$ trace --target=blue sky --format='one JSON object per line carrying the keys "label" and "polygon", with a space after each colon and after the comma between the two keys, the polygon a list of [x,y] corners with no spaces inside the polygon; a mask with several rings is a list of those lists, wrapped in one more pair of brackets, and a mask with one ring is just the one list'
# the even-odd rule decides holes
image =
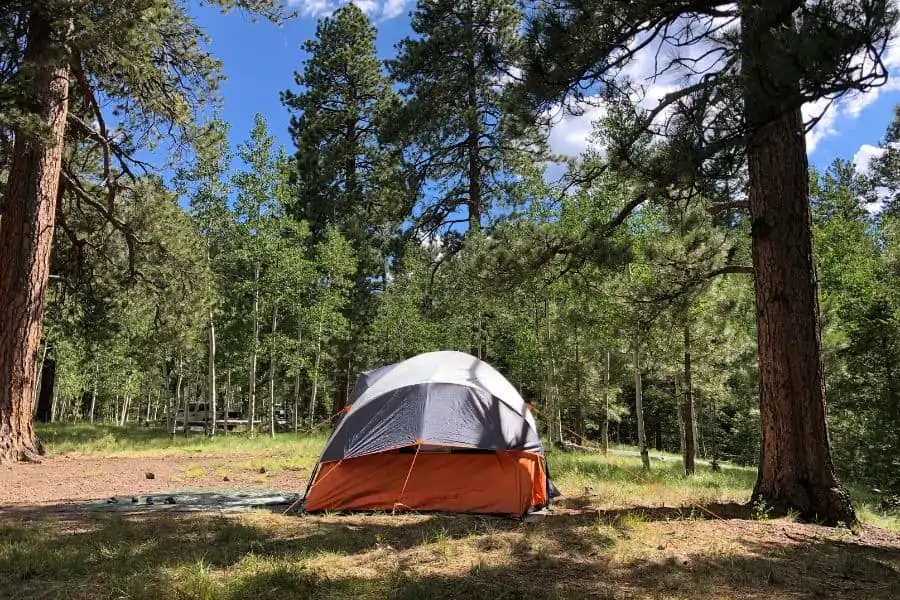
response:
{"label": "blue sky", "polygon": [[[200,24],[212,38],[211,51],[222,61],[226,78],[222,90],[225,101],[223,116],[231,125],[231,140],[236,144],[248,136],[256,112],[265,115],[274,136],[291,151],[292,145],[287,130],[289,115],[279,100],[279,91],[294,87],[293,72],[301,68],[305,57],[300,47],[304,40],[315,35],[316,20],[343,3],[335,0],[286,0],[301,16],[278,28],[266,22],[251,23],[246,15],[236,12],[224,16],[213,8],[195,8],[194,12]],[[892,78],[886,87],[866,95],[846,98],[829,110],[819,124],[807,137],[811,164],[824,168],[836,158],[857,159],[863,167],[868,157],[878,152],[877,145],[892,117],[893,106],[900,101],[900,78]],[[371,16],[379,31],[377,46],[380,59],[394,55],[394,44],[410,33],[408,13],[415,4],[410,0],[355,0]],[[575,154],[584,149],[592,116],[596,118],[599,109],[590,109],[585,117],[563,121],[555,127],[550,138],[552,149],[567,154]],[[900,48],[890,48],[885,61],[890,69],[900,75]],[[667,82],[656,82],[659,96],[667,90]],[[821,105],[808,107],[808,114],[817,113]]]}

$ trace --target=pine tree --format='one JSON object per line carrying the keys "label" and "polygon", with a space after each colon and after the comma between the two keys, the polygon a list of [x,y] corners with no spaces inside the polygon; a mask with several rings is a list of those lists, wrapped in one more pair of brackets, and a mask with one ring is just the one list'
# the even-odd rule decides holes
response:
{"label": "pine tree", "polygon": [[[779,507],[797,509],[804,517],[825,522],[853,524],[857,520],[849,495],[834,473],[825,415],[825,392],[820,351],[819,321],[812,253],[806,147],[801,109],[804,103],[875,85],[886,76],[879,57],[891,35],[898,14],[887,0],[862,3],[848,0],[808,3],[779,0],[742,1],[737,4],[595,0],[538,5],[527,36],[530,53],[523,91],[531,106],[542,112],[549,104],[578,97],[583,89],[595,89],[612,103],[630,110],[629,125],[610,133],[608,152],[612,165],[652,180],[660,193],[686,192],[718,199],[714,191],[746,163],[749,199],[726,206],[749,208],[756,289],[760,400],[763,440],[754,498]],[[687,76],[687,81],[648,110],[635,107],[636,90],[622,72],[646,46],[655,49],[653,34],[677,28],[676,49],[709,44],[708,63],[682,54],[658,66],[658,73],[671,70]],[[635,142],[652,131],[662,138],[659,153],[635,153]],[[788,294],[783,288],[783,281],[796,282]]]}
{"label": "pine tree", "polygon": [[534,126],[519,127],[510,119],[504,88],[517,74],[519,53],[518,30],[522,23],[522,14],[513,0],[432,0],[419,3],[410,25],[418,37],[405,39],[398,44],[398,57],[387,62],[393,78],[403,86],[401,92],[406,101],[395,121],[395,133],[410,144],[414,164],[435,187],[435,195],[427,199],[418,218],[421,226],[429,235],[445,227],[480,232],[493,209],[510,198],[510,182],[518,179],[521,169],[542,158],[543,143]]}
{"label": "pine tree", "polygon": [[[127,225],[111,211],[116,193],[135,180],[133,156],[142,133],[152,139],[164,121],[178,131],[192,118],[192,110],[213,96],[218,78],[218,65],[195,41],[203,34],[187,14],[184,4],[173,0],[109,0],[85,3],[79,0],[15,0],[5,5],[2,29],[7,46],[25,51],[4,54],[4,72],[13,73],[0,100],[0,110],[14,135],[8,178],[3,192],[0,237],[0,302],[7,308],[0,319],[0,461],[33,459],[42,451],[31,425],[31,410],[27,410],[34,387],[35,357],[41,336],[43,306],[59,193],[76,195],[134,241]],[[65,139],[91,140],[103,158],[103,195],[88,190],[64,155]],[[238,7],[279,20],[284,10],[276,0],[214,0],[210,3],[225,9]],[[110,133],[103,110],[112,110],[121,115],[121,131]]]}
{"label": "pine tree", "polygon": [[382,143],[379,133],[395,99],[381,68],[375,49],[375,29],[364,12],[352,2],[336,10],[333,15],[319,21],[315,38],[306,42],[303,49],[310,55],[302,72],[295,73],[295,81],[301,90],[282,92],[282,102],[292,113],[290,129],[297,150],[296,159],[294,217],[309,223],[315,243],[322,240],[330,225],[349,241],[357,256],[357,271],[350,301],[343,312],[350,325],[348,335],[339,341],[335,371],[334,413],[342,409],[349,393],[350,378],[361,359],[357,350],[375,314],[376,306],[374,294],[378,286],[383,286],[392,237],[404,214],[405,205],[396,153]]}

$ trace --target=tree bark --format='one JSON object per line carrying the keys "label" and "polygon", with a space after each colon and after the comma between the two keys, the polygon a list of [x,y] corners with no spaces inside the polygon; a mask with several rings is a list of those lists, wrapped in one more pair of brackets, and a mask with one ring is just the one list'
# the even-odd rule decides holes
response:
{"label": "tree bark", "polygon": [[762,439],[758,476],[753,493],[753,501],[761,500],[778,509],[796,509],[804,519],[831,524],[855,525],[858,521],[848,492],[837,479],[832,461],[826,419],[826,396],[823,373],[816,278],[813,264],[807,152],[798,92],[799,80],[787,80],[779,66],[788,58],[781,55],[775,35],[783,27],[795,27],[792,20],[793,0],[769,0],[752,2],[742,1],[742,73],[744,80],[744,111],[750,131],[747,146],[753,266],[755,270],[760,404]]}
{"label": "tree bark", "polygon": [[44,14],[39,7],[31,12],[23,64],[33,69],[27,90],[26,109],[34,112],[47,131],[38,133],[22,129],[17,130],[3,198],[3,220],[0,229],[0,331],[0,462],[37,460],[44,450],[34,432],[31,400],[35,383],[35,359],[42,332],[44,294],[48,279],[69,97],[69,64],[66,47],[72,23],[63,31],[54,31],[52,23],[60,16]]}
{"label": "tree bark", "polygon": [[685,384],[684,395],[684,401],[681,412],[684,432],[684,438],[683,459],[685,474],[689,476],[695,473],[695,463],[696,451],[695,447],[696,431],[696,422],[693,398],[692,377],[692,334],[690,321],[687,320],[684,327],[684,380]]}
{"label": "tree bark", "polygon": [[638,439],[642,464],[645,471],[650,471],[650,464],[644,422],[642,386],[642,380],[640,366],[640,352],[639,347],[636,343],[633,348],[634,370],[635,395],[636,403],[636,415],[638,434]]}

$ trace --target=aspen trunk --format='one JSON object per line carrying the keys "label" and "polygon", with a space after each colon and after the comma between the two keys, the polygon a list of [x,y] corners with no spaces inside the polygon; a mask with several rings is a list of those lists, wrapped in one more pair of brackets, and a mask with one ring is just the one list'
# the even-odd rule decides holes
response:
{"label": "aspen trunk", "polygon": [[602,451],[605,456],[608,452],[609,442],[610,400],[609,396],[610,378],[610,351],[606,352],[605,384],[603,396],[604,406],[604,413],[601,431],[601,443]]}
{"label": "aspen trunk", "polygon": [[316,348],[312,378],[311,395],[309,407],[309,425],[311,429],[314,424],[318,384],[318,376],[320,363],[322,342],[324,327],[324,308],[321,308],[317,338]]}
{"label": "aspen trunk", "polygon": [[678,377],[673,377],[673,396],[676,407],[679,430],[679,453],[684,456],[686,443],[684,438],[686,437],[683,400],[679,393],[678,382]]}
{"label": "aspen trunk", "polygon": [[249,428],[252,437],[256,431],[255,425],[256,405],[256,387],[259,333],[259,292],[258,285],[260,274],[260,265],[257,263],[255,267],[254,282],[253,323],[253,337],[252,344],[251,365],[249,379]]}
{"label": "aspen trunk", "polygon": [[685,474],[689,476],[695,473],[696,441],[696,420],[693,397],[692,376],[692,349],[691,324],[687,319],[684,329],[684,379],[685,383],[684,396],[684,401],[681,412],[682,416],[682,427],[684,432],[683,459]]}
{"label": "aspen trunk", "polygon": [[794,29],[793,12],[797,3],[791,0],[741,1],[742,46],[741,66],[744,85],[744,119],[750,129],[747,144],[751,246],[755,278],[760,411],[762,430],[761,454],[753,498],[783,509],[796,509],[804,519],[831,524],[856,525],[857,519],[849,492],[837,479],[832,459],[826,419],[826,395],[823,372],[816,277],[812,251],[812,221],[809,203],[809,176],[804,124],[799,100],[800,74],[793,81],[786,79],[782,65],[786,59],[778,50],[782,28]]}
{"label": "aspen trunk", "polygon": [[636,401],[636,415],[640,453],[644,471],[650,471],[650,463],[644,424],[642,385],[642,379],[640,367],[640,353],[638,345],[636,343],[633,348],[634,370],[635,395]]}
{"label": "aspen trunk", "polygon": [[231,379],[231,370],[228,368],[226,376],[225,402],[224,419],[224,434],[228,436],[229,428],[230,413],[232,404],[232,400],[231,396],[232,392]]}
{"label": "aspen trunk", "polygon": [[269,413],[270,437],[275,438],[275,362],[276,346],[275,338],[277,329],[278,307],[277,302],[273,308],[271,335],[272,336],[271,345],[269,371]]}
{"label": "aspen trunk", "polygon": [[94,423],[97,398],[98,394],[99,376],[99,361],[95,359],[95,370],[92,394],[91,399],[89,417],[90,423]]}
{"label": "aspen trunk", "polygon": [[188,420],[188,411],[190,400],[185,394],[183,388],[183,357],[179,355],[178,376],[176,386],[176,398],[178,401],[179,405],[183,407],[183,422],[184,436],[188,437],[189,433]]}
{"label": "aspen trunk", "polygon": [[217,406],[216,372],[215,368],[216,354],[216,335],[212,309],[209,314],[208,380],[208,398],[210,415],[209,420],[210,426],[209,435],[214,436],[216,432]]}
{"label": "aspen trunk", "polygon": [[38,461],[43,449],[34,431],[31,399],[35,382],[35,360],[42,333],[45,288],[48,280],[63,151],[63,142],[69,103],[69,60],[65,49],[71,30],[71,21],[63,31],[54,31],[54,23],[60,23],[60,15],[46,13],[38,6],[28,16],[28,32],[22,66],[29,68],[30,76],[25,79],[37,119],[47,130],[39,133],[21,129],[16,131],[2,203],[4,213],[0,233],[0,336],[0,462]]}
{"label": "aspen trunk", "polygon": [[[301,374],[299,366],[295,375],[293,401],[293,429],[295,433],[299,432],[299,417],[301,388]],[[297,344],[299,349],[302,345],[303,336],[302,333],[302,327],[298,326],[297,337]]]}

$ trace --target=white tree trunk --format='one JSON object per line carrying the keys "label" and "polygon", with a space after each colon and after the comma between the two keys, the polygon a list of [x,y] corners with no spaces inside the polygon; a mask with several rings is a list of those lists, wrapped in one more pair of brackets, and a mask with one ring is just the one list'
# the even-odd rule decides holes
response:
{"label": "white tree trunk", "polygon": [[605,383],[603,396],[604,404],[604,416],[601,431],[601,443],[602,451],[604,455],[608,453],[609,439],[610,401],[609,395],[610,381],[610,352],[606,351]]}
{"label": "white tree trunk", "polygon": [[642,388],[642,382],[640,366],[640,353],[638,344],[634,344],[633,352],[634,362],[634,373],[636,404],[636,415],[638,431],[638,438],[642,462],[644,470],[649,471],[650,467],[649,455],[646,440],[644,424]]}
{"label": "white tree trunk", "polygon": [[278,306],[276,302],[273,308],[271,335],[272,336],[270,353],[269,376],[269,413],[270,437],[275,438],[275,378],[276,346],[275,336],[277,331]]}
{"label": "white tree trunk", "polygon": [[212,310],[209,310],[209,317],[208,381],[208,393],[210,418],[209,416],[210,428],[209,435],[214,437],[216,430],[217,400],[216,375],[215,367],[216,353],[216,336]]}
{"label": "white tree trunk", "polygon": [[95,360],[95,371],[93,389],[89,415],[90,423],[94,423],[95,417],[96,404],[98,392],[99,378],[99,361]]}
{"label": "white tree trunk", "polygon": [[231,369],[227,370],[226,380],[224,417],[224,434],[228,436],[229,428],[229,424],[232,401],[231,396],[232,392],[231,381]]}
{"label": "white tree trunk", "polygon": [[249,380],[249,425],[251,436],[255,434],[256,396],[256,386],[259,332],[259,294],[258,285],[260,273],[260,267],[257,262],[255,269],[254,282],[253,323],[253,332],[252,347],[251,364]]}
{"label": "white tree trunk", "polygon": [[316,350],[312,377],[311,396],[309,407],[309,423],[310,429],[314,424],[318,382],[318,377],[321,355],[322,341],[324,325],[324,308],[320,308],[320,317],[317,338]]}

